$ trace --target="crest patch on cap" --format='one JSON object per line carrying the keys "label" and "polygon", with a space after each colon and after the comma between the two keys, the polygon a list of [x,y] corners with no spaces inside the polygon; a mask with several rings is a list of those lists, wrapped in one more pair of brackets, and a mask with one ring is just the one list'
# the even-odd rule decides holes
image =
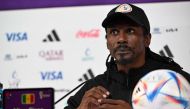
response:
{"label": "crest patch on cap", "polygon": [[128,4],[123,4],[118,7],[117,8],[115,11],[116,12],[127,13],[132,11],[132,7]]}

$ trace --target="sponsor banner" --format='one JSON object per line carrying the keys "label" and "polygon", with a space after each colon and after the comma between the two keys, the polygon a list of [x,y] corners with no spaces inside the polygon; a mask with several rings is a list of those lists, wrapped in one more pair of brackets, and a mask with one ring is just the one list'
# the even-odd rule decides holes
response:
{"label": "sponsor banner", "polygon": [[[53,87],[55,90],[55,101],[56,101],[82,82],[93,78],[98,75],[103,73],[106,69],[105,61],[109,53],[106,47],[105,31],[101,24],[107,13],[111,9],[117,5],[105,5],[103,6],[92,6],[78,7],[56,8],[23,10],[7,11],[0,11],[0,23],[1,21],[0,30],[0,69],[0,81],[3,85],[4,88],[19,88],[42,87]],[[150,48],[155,52],[161,55],[170,57],[184,68],[185,71],[190,72],[190,63],[189,59],[190,53],[189,39],[190,29],[189,18],[190,20],[189,12],[190,2],[171,2],[165,3],[154,3],[136,4],[144,9],[150,21],[152,37]],[[62,109],[66,104],[67,97],[59,103],[55,105],[55,109]],[[31,98],[30,101],[26,102],[25,99],[28,95],[23,96],[24,103],[33,103]],[[70,95],[71,97],[75,92]]]}
{"label": "sponsor banner", "polygon": [[24,9],[39,8],[56,7],[74,6],[79,6],[96,5],[101,5],[112,4],[116,4],[129,3],[144,3],[161,2],[166,2],[183,1],[190,1],[188,0],[126,0],[95,0],[91,1],[87,0],[35,0],[13,0],[15,1],[7,0],[2,0],[0,6],[0,10],[4,10],[17,9]]}

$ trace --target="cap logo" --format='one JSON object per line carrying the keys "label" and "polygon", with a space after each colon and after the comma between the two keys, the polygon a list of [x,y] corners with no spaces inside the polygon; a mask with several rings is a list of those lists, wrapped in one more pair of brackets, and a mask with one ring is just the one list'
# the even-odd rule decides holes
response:
{"label": "cap logo", "polygon": [[118,7],[117,8],[115,11],[116,12],[127,13],[132,11],[132,7],[128,4],[123,4]]}

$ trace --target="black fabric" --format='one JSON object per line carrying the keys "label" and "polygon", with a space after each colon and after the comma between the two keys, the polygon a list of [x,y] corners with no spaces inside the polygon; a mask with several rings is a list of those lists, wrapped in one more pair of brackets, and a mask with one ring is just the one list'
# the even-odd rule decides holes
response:
{"label": "black fabric", "polygon": [[[150,26],[149,21],[143,9],[141,9],[141,8],[131,4],[122,4],[120,5],[119,5],[111,10],[107,15],[107,16],[102,23],[102,25],[104,28],[108,28],[106,27],[112,22],[116,20],[113,20],[117,17],[121,17],[127,20],[130,19],[142,26],[146,29],[147,33],[150,33]],[[121,6],[123,6],[127,5],[125,6],[129,5],[132,9],[132,11],[130,12],[116,12],[117,8]],[[125,9],[127,8],[126,6]]]}
{"label": "black fabric", "polygon": [[165,57],[162,57],[157,54],[153,53],[149,48],[147,48],[146,55],[146,60],[145,64],[141,67],[137,69],[130,69],[130,72],[129,70],[128,74],[122,72],[118,72],[116,67],[115,63],[111,63],[110,66],[107,71],[103,74],[99,75],[92,79],[88,81],[87,82],[75,95],[70,97],[68,100],[68,106],[67,106],[63,109],[75,109],[79,106],[83,96],[87,90],[91,89],[91,88],[99,85],[104,87],[112,94],[108,97],[112,99],[117,99],[124,100],[130,103],[131,105],[131,98],[133,90],[135,86],[139,80],[141,78],[149,72],[158,69],[168,69],[173,70],[182,74],[189,82],[190,84],[190,75],[182,70],[182,69],[179,65],[169,58]]}

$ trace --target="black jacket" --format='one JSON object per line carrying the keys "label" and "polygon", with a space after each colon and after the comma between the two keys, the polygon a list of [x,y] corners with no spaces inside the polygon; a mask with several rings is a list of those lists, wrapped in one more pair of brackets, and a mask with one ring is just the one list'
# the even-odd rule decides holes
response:
{"label": "black jacket", "polygon": [[107,67],[107,71],[103,74],[99,75],[92,79],[87,81],[85,85],[73,96],[71,96],[68,100],[68,106],[67,106],[63,109],[75,109],[79,106],[83,96],[87,90],[91,89],[92,87],[101,85],[102,86],[106,88],[106,89],[112,94],[108,97],[112,99],[117,99],[124,100],[130,103],[131,105],[131,95],[135,86],[139,80],[139,79],[145,75],[149,72],[158,69],[168,69],[173,70],[180,73],[181,74],[190,82],[190,75],[182,70],[182,68],[170,58],[160,56],[149,50],[151,49],[147,48],[146,53],[146,60],[145,64],[141,67],[137,69],[131,69],[128,73],[128,74],[120,72],[118,72],[116,66],[115,62],[112,61],[108,63]]}

